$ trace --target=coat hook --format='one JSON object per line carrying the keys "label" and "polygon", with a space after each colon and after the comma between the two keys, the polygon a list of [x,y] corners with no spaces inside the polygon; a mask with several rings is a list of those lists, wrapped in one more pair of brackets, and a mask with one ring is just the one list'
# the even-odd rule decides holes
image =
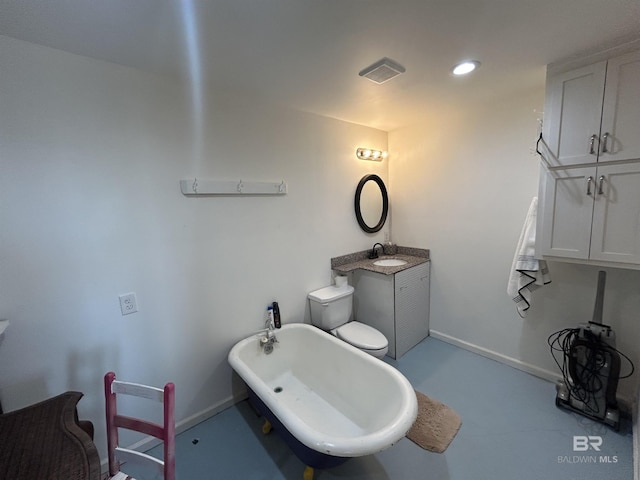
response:
{"label": "coat hook", "polygon": [[536,143],[536,151],[538,155],[543,156],[543,153],[540,151],[539,146],[539,145],[543,138],[542,132],[540,132],[538,139]]}

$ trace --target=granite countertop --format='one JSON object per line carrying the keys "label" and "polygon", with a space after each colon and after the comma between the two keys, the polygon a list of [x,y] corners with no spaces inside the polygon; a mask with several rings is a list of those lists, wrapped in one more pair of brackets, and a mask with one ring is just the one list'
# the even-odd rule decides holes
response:
{"label": "granite countertop", "polygon": [[[362,269],[387,275],[391,275],[415,266],[430,261],[429,250],[416,248],[398,246],[392,245],[391,247],[385,246],[385,253],[394,253],[392,254],[381,254],[377,259],[369,259],[368,256],[371,249],[333,258],[331,260],[331,268],[338,273],[345,274],[358,269]],[[398,266],[380,266],[374,265],[375,261],[392,258],[401,259],[408,263]]]}

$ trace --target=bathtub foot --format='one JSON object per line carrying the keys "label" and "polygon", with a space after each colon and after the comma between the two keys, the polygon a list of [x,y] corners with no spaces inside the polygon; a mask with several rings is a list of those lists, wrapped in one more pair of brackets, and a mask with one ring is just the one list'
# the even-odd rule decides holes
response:
{"label": "bathtub foot", "polygon": [[[265,435],[270,433],[272,429],[272,426],[269,420],[265,420],[265,422],[262,427],[262,431]],[[305,479],[306,480],[306,476]],[[310,478],[312,478],[311,476]]]}
{"label": "bathtub foot", "polygon": [[306,467],[303,474],[303,480],[313,480],[314,474],[314,468],[309,466],[306,466]]}

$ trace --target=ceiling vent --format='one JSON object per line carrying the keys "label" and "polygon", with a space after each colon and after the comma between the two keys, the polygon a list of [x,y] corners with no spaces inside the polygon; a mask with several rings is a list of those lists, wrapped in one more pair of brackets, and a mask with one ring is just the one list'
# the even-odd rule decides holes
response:
{"label": "ceiling vent", "polygon": [[359,75],[365,77],[378,84],[382,84],[389,80],[406,71],[406,69],[402,66],[390,59],[385,57],[377,62],[359,72]]}

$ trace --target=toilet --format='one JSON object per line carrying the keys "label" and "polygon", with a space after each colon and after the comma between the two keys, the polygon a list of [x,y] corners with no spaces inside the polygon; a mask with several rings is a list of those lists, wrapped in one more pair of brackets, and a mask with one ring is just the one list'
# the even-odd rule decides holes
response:
{"label": "toilet", "polygon": [[375,357],[382,358],[388,352],[388,340],[380,331],[368,325],[355,321],[351,321],[354,287],[346,284],[341,286],[328,286],[309,293],[311,321],[313,325],[331,333],[342,340]]}

